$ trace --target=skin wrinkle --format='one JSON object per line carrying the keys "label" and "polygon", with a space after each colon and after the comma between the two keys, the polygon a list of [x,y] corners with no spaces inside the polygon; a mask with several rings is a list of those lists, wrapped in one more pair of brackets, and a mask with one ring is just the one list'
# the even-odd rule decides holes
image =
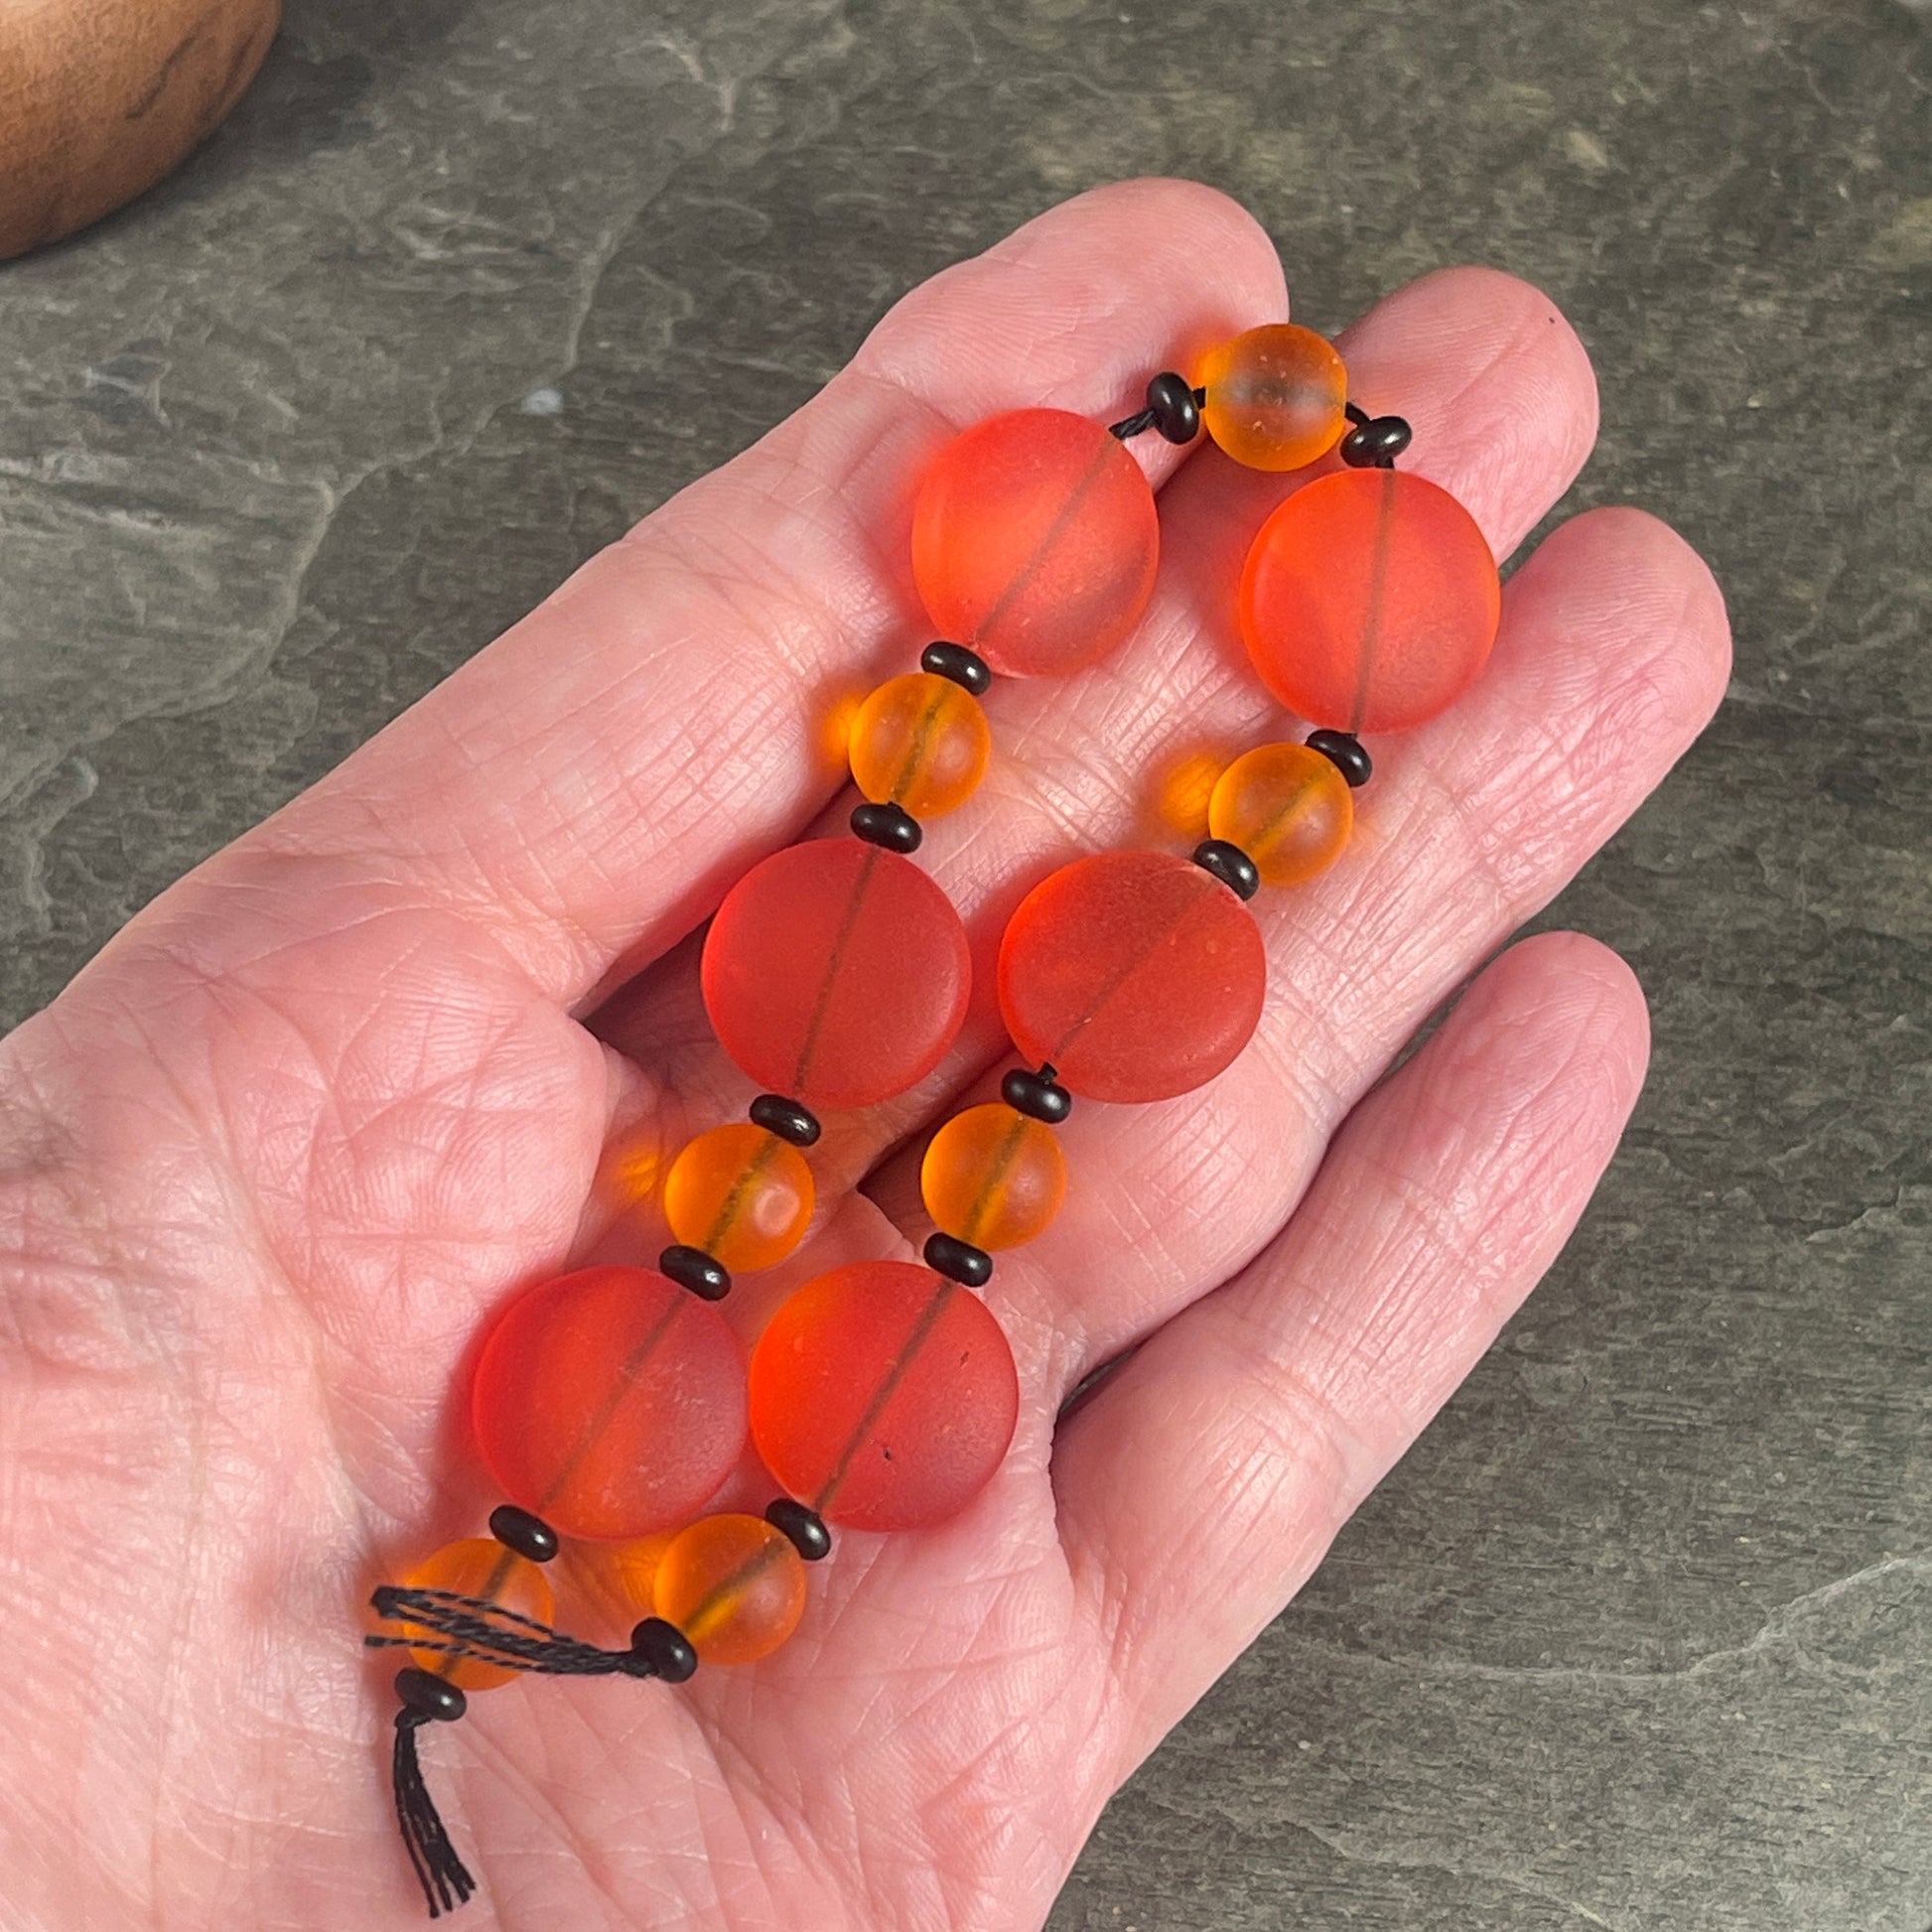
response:
{"label": "skin wrinkle", "polygon": [[[544,1789],[537,1774],[515,1753],[498,1744],[483,1725],[466,1726],[465,1742],[501,1788],[520,1798],[554,1835],[559,1858],[570,1857],[613,1915],[607,1922],[618,1932],[636,1923],[601,1868],[605,1863],[604,1850],[582,1830],[574,1808],[559,1803]],[[478,1860],[481,1875],[487,1883],[494,1861],[487,1845],[478,1845]],[[467,1786],[475,1767],[466,1765],[462,1782]],[[524,1921],[533,1925],[541,1922],[533,1919]]]}

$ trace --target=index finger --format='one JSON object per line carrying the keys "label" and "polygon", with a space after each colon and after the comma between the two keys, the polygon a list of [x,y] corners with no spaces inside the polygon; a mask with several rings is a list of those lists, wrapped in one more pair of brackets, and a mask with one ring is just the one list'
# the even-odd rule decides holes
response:
{"label": "index finger", "polygon": [[[320,931],[370,882],[485,927],[551,999],[576,1004],[622,964],[631,971],[697,924],[756,856],[797,833],[842,781],[825,715],[836,697],[873,669],[886,670],[923,634],[908,566],[908,481],[949,433],[999,409],[1047,404],[1102,417],[1135,409],[1146,377],[1203,342],[1286,312],[1282,269],[1268,236],[1236,203],[1192,183],[1146,180],[1099,189],[1044,213],[985,254],[944,272],[902,300],[822,393],[739,458],[674,497],[320,783],[194,877],[175,903],[224,893],[220,929],[244,957],[251,892],[266,883],[299,889]],[[1138,453],[1160,479],[1181,458],[1164,445]]]}

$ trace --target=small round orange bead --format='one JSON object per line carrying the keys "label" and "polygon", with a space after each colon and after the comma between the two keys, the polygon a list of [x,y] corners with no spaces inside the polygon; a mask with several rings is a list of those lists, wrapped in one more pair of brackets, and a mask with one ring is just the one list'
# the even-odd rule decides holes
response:
{"label": "small round orange bead", "polygon": [[640,1618],[654,1613],[653,1585],[657,1567],[678,1532],[670,1531],[620,1543],[566,1542],[552,1569],[559,1574],[560,1587],[574,1616],[586,1607],[613,1630],[626,1631]]}
{"label": "small round orange bead", "polygon": [[927,672],[915,672],[890,680],[869,694],[854,718],[849,744],[850,766],[861,791],[874,803],[896,803],[915,817],[937,816],[957,808],[978,788],[989,761],[992,744],[990,725],[976,696],[951,679]]}
{"label": "small round orange bead", "polygon": [[987,1250],[1006,1249],[1033,1240],[1053,1220],[1063,1201],[1066,1183],[1064,1159],[1052,1128],[1001,1102],[971,1107],[949,1120],[930,1141],[921,1166],[921,1189],[928,1213],[943,1232]]}
{"label": "small round orange bead", "polygon": [[1195,371],[1194,384],[1207,392],[1201,418],[1215,443],[1239,463],[1262,471],[1289,471],[1311,464],[1333,448],[1346,428],[1346,370],[1341,355],[1325,338],[1296,324],[1257,327],[1207,352]]}
{"label": "small round orange bead", "polygon": [[1349,840],[1353,821],[1352,795],[1341,771],[1329,759],[1302,744],[1282,743],[1253,750],[1230,764],[1218,780],[1209,800],[1208,821],[1211,836],[1238,845],[1253,861],[1264,885],[1289,886],[1313,878],[1333,863]]}
{"label": "small round orange bead", "polygon": [[[550,1584],[541,1568],[493,1539],[464,1539],[443,1547],[400,1580],[404,1587],[448,1590],[486,1601],[549,1624],[554,1616],[554,1601]],[[475,1659],[454,1657],[445,1652],[425,1647],[410,1651],[415,1664],[467,1692],[494,1688],[512,1680],[520,1673]],[[404,1622],[401,1627],[405,1635],[434,1636],[431,1632]]]}
{"label": "small round orange bead", "polygon": [[796,1147],[755,1124],[725,1124],[696,1137],[681,1150],[665,1177],[665,1214],[676,1240],[709,1253],[728,1270],[752,1271],[772,1266],[795,1250],[811,1223],[815,1194],[810,1168]]}
{"label": "small round orange bead", "polygon": [[803,1561],[784,1534],[761,1518],[743,1514],[722,1514],[701,1519],[678,1534],[658,1562],[652,1586],[654,1611],[684,1632],[705,1664],[741,1664],[758,1660],[781,1646],[796,1627],[806,1603],[807,1585]]}

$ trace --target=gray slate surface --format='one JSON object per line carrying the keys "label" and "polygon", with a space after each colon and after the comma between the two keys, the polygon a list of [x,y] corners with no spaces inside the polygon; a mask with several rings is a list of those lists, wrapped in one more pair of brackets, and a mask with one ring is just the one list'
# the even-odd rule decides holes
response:
{"label": "gray slate surface", "polygon": [[1195,174],[1244,198],[1281,241],[1306,320],[1332,326],[1420,268],[1482,257],[1536,279],[1577,319],[1603,376],[1605,435],[1574,503],[1634,498],[1673,518],[1716,561],[1740,646],[1732,698],[1699,751],[1553,913],[1622,948],[1654,1001],[1656,1064],[1634,1133],[1554,1277],[1292,1608],[1121,1795],[1062,1897],[1055,1932],[1362,1928],[1364,1932],[1926,1932],[1932,1913],[1932,1472],[1924,1432],[1932,1322],[1927,1304],[1928,597],[1932,146],[1927,20],[1891,0],[1709,6],[1200,0],[844,6],[833,1],[291,0],[284,37],[240,115],[181,177],[88,237],[0,273],[0,1010],[33,1011],[153,892],[338,759],[637,515],[807,396],[899,290],[1072,189],[1136,171]]}

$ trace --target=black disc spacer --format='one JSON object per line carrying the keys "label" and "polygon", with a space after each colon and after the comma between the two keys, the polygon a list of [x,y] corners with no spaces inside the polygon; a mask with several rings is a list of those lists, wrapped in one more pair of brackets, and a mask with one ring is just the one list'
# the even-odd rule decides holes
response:
{"label": "black disc spacer", "polygon": [[1192,862],[1228,887],[1244,901],[1253,898],[1261,884],[1258,870],[1252,858],[1237,845],[1225,840],[1208,839],[1197,846],[1191,856]]}
{"label": "black disc spacer", "polygon": [[830,1534],[822,1518],[805,1504],[789,1497],[779,1497],[768,1504],[764,1512],[764,1520],[782,1533],[806,1562],[817,1562],[829,1555],[831,1548]]}
{"label": "black disc spacer", "polygon": [[927,1239],[923,1249],[924,1261],[936,1272],[962,1285],[976,1290],[982,1288],[990,1281],[993,1269],[992,1257],[976,1246],[943,1233],[935,1233]]}
{"label": "black disc spacer", "polygon": [[649,1665],[654,1675],[667,1682],[676,1683],[687,1681],[696,1671],[699,1659],[691,1641],[674,1624],[655,1616],[641,1620],[631,1631],[630,1649]]}
{"label": "black disc spacer", "polygon": [[1398,416],[1389,415],[1369,418],[1355,424],[1340,440],[1338,452],[1343,463],[1351,467],[1390,468],[1412,442],[1414,432],[1408,421]]}
{"label": "black disc spacer", "polygon": [[748,1111],[751,1122],[799,1148],[808,1148],[818,1141],[822,1131],[819,1121],[802,1103],[779,1094],[761,1093],[754,1099]]}
{"label": "black disc spacer", "polygon": [[983,658],[966,646],[945,640],[937,640],[928,644],[920,655],[920,668],[927,673],[946,678],[959,685],[976,697],[984,697],[991,687],[994,674]]}
{"label": "black disc spacer", "polygon": [[558,1556],[559,1542],[556,1532],[539,1517],[513,1504],[505,1503],[494,1508],[488,1520],[489,1533],[499,1542],[519,1556],[536,1563],[546,1563]]}
{"label": "black disc spacer", "polygon": [[731,1291],[731,1275],[717,1260],[701,1249],[683,1244],[673,1244],[662,1251],[658,1260],[659,1271],[675,1283],[704,1300],[714,1302],[723,1300]]}
{"label": "black disc spacer", "polygon": [[876,846],[904,855],[914,852],[922,842],[922,830],[917,820],[897,804],[866,802],[854,808],[850,821],[851,829],[857,837]]}
{"label": "black disc spacer", "polygon": [[1205,391],[1198,391],[1180,374],[1169,369],[1154,376],[1147,385],[1146,402],[1153,419],[1153,426],[1165,440],[1176,445],[1187,445],[1197,436],[1200,426],[1200,411]]}
{"label": "black disc spacer", "polygon": [[1310,748],[1328,759],[1338,767],[1351,788],[1358,788],[1366,784],[1372,775],[1373,762],[1368,752],[1352,734],[1326,729],[1312,732],[1306,742]]}
{"label": "black disc spacer", "polygon": [[414,1666],[406,1666],[395,1676],[394,1687],[405,1711],[425,1720],[443,1722],[457,1722],[466,1715],[467,1699],[462,1689],[440,1676]]}
{"label": "black disc spacer", "polygon": [[1072,1098],[1068,1090],[1053,1081],[1049,1067],[1036,1072],[1024,1068],[1013,1068],[1003,1076],[1001,1091],[1003,1100],[1015,1110],[1051,1126],[1062,1124],[1070,1115]]}

